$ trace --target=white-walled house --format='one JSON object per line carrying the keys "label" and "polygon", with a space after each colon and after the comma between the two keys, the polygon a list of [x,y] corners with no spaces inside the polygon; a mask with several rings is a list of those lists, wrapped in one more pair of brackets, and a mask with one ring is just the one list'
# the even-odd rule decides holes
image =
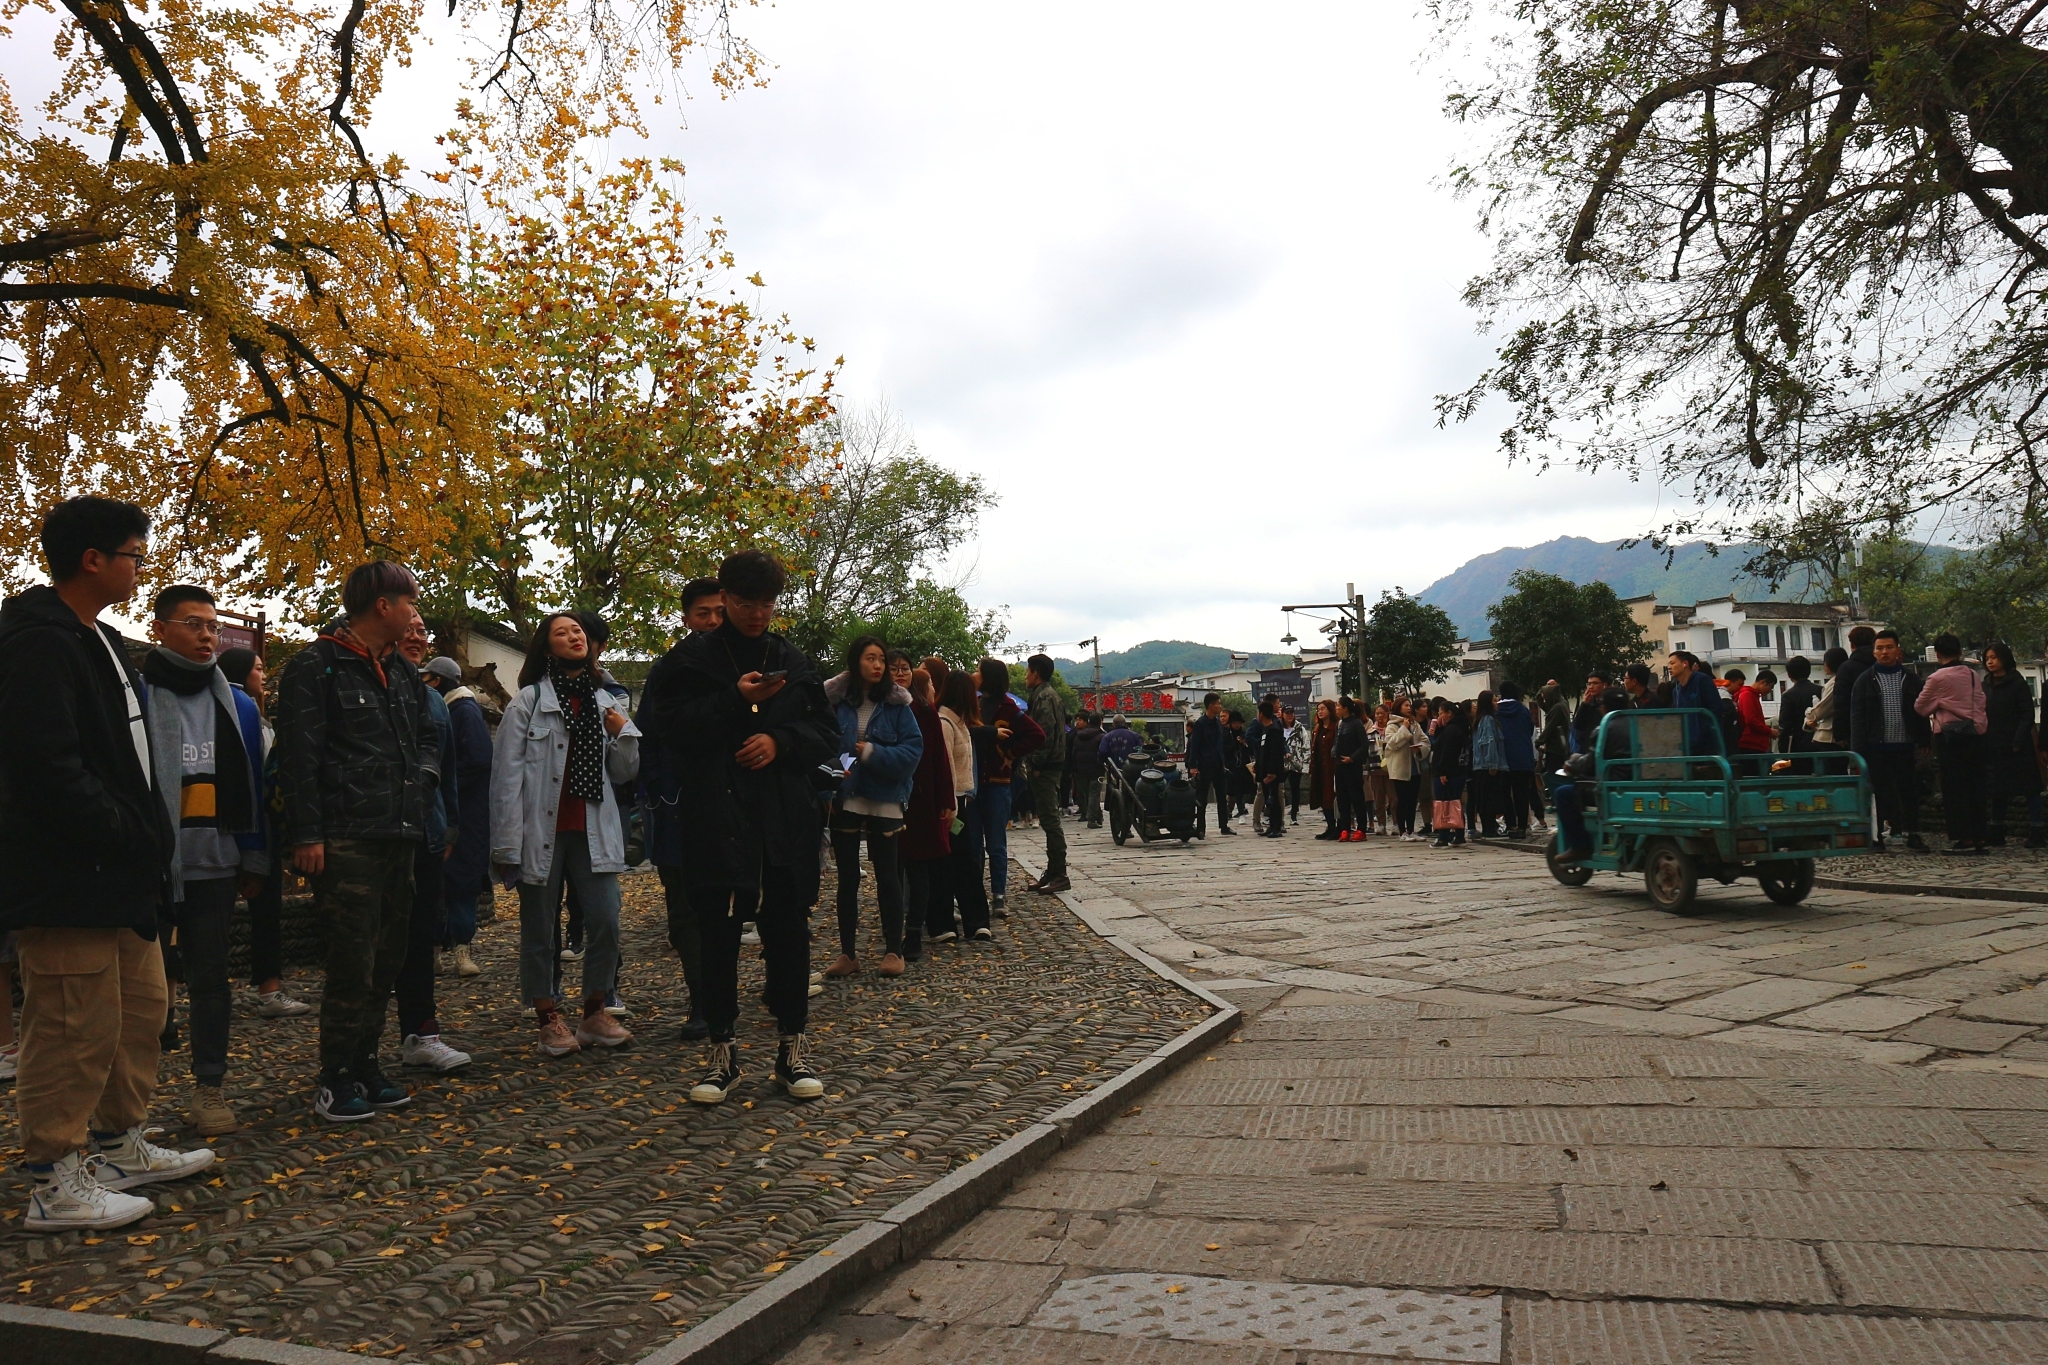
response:
{"label": "white-walled house", "polygon": [[1727,596],[1685,606],[1656,607],[1652,617],[1663,628],[1651,627],[1652,644],[1659,658],[1679,649],[1689,650],[1718,671],[1735,664],[1752,673],[1757,666],[1779,665],[1796,655],[1804,655],[1817,666],[1829,647],[1846,647],[1846,636],[1854,624],[1883,624],[1851,620],[1847,603],[1798,603],[1738,600]]}

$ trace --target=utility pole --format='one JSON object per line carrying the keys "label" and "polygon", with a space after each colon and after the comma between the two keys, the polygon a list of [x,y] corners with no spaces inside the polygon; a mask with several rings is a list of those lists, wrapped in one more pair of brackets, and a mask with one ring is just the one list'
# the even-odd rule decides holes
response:
{"label": "utility pole", "polygon": [[1099,635],[1075,643],[1090,646],[1093,652],[1093,677],[1094,691],[1100,705],[1101,677]]}
{"label": "utility pole", "polygon": [[1342,613],[1343,631],[1351,646],[1350,651],[1357,663],[1358,696],[1362,701],[1366,685],[1365,658],[1365,636],[1366,616],[1363,596],[1356,592],[1355,583],[1346,583],[1346,601],[1341,603],[1316,603],[1283,605],[1281,609],[1284,613],[1318,610],[1336,610]]}

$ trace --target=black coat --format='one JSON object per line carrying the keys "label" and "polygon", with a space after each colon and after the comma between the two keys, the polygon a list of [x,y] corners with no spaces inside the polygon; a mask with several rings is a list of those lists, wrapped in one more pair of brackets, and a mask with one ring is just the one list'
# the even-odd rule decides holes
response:
{"label": "black coat", "polygon": [[[817,767],[835,759],[841,728],[815,668],[804,653],[773,633],[750,642],[729,624],[679,641],[650,671],[636,719],[650,747],[658,748],[661,788],[649,794],[670,805],[674,847],[657,853],[677,855],[691,886],[747,891],[760,888],[764,864],[786,869],[807,907],[818,899],[821,808],[813,778]],[[757,669],[788,672],[787,684],[773,697],[757,705],[743,699],[736,684],[743,674]],[[758,770],[743,768],[734,755],[755,734],[772,735],[778,752],[773,762]]]}
{"label": "black coat", "polygon": [[1276,720],[1261,725],[1257,734],[1255,753],[1255,774],[1262,782],[1269,777],[1284,777],[1287,754],[1287,746],[1284,727]]}
{"label": "black coat", "polygon": [[1077,724],[1068,737],[1067,770],[1076,778],[1090,780],[1101,775],[1103,770],[1100,748],[1104,735],[1102,729],[1092,724]]}
{"label": "black coat", "polygon": [[440,777],[440,733],[425,697],[425,685],[417,669],[395,650],[378,663],[324,633],[287,663],[279,681],[275,718],[286,840],[295,845],[338,839],[425,840],[428,810]]}
{"label": "black coat", "polygon": [[490,731],[478,702],[471,695],[448,703],[454,752],[441,756],[444,769],[455,774],[452,786],[459,798],[454,851],[443,864],[444,880],[450,894],[462,897],[474,896],[487,877],[490,839],[490,783],[494,750]]}
{"label": "black coat", "polygon": [[[1867,756],[1883,739],[1882,697],[1877,682],[1878,675],[1874,665],[1862,672],[1855,682],[1850,745],[1853,750]],[[1900,699],[1907,741],[1916,745],[1931,744],[1931,727],[1929,719],[1915,713],[1914,704],[1922,687],[1922,678],[1910,667],[1903,667]],[[1837,690],[1839,696],[1842,685],[1838,681]]]}
{"label": "black coat", "polygon": [[1203,714],[1189,726],[1188,765],[1213,779],[1228,769],[1228,753],[1230,742],[1226,721]]}
{"label": "black coat", "polygon": [[[0,855],[8,872],[0,880],[0,927],[132,928],[154,939],[157,908],[176,846],[176,833],[134,747],[127,699],[117,667],[95,630],[119,652],[119,636],[107,627],[85,625],[52,587],[42,586],[8,599],[0,610],[0,712],[10,733],[0,748]],[[144,683],[123,656],[120,663],[141,702]]]}
{"label": "black coat", "polygon": [[1809,679],[1793,682],[1782,694],[1777,724],[1781,735],[1780,746],[1786,752],[1803,749],[1810,745],[1811,738],[1804,729],[1803,723],[1806,713],[1818,699],[1821,689]]}
{"label": "black coat", "polygon": [[1431,774],[1433,778],[1450,779],[1462,778],[1469,775],[1470,755],[1469,750],[1471,735],[1463,721],[1454,717],[1442,723],[1431,737]]}
{"label": "black coat", "polygon": [[1985,739],[1988,774],[2001,790],[2022,796],[2042,791],[2042,783],[2036,752],[2035,724],[2033,698],[2024,679],[2010,672],[2002,682],[1987,675],[1984,680],[1988,727]]}
{"label": "black coat", "polygon": [[1864,674],[1874,666],[1874,652],[1867,646],[1853,651],[1836,672],[1835,703],[1832,731],[1836,743],[1848,743],[1854,749],[1854,710],[1856,702],[1855,685]]}

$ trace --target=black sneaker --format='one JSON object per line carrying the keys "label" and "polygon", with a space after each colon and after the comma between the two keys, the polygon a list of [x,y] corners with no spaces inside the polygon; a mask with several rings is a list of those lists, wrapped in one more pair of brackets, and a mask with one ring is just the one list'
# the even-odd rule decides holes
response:
{"label": "black sneaker", "polygon": [[364,1101],[372,1110],[383,1111],[393,1110],[409,1106],[412,1097],[408,1091],[384,1075],[378,1062],[373,1058],[358,1065],[353,1072]]}
{"label": "black sneaker", "polygon": [[346,1069],[323,1073],[316,1089],[313,1107],[317,1117],[328,1123],[343,1123],[367,1120],[375,1116],[375,1112],[363,1098],[359,1084]]}
{"label": "black sneaker", "polygon": [[744,1074],[739,1062],[737,1044],[730,1040],[711,1043],[709,1068],[705,1075],[691,1091],[689,1098],[696,1103],[713,1104],[723,1102]]}
{"label": "black sneaker", "polygon": [[904,941],[902,957],[906,963],[920,960],[922,955],[922,942],[921,937],[906,936]]}
{"label": "black sneaker", "polygon": [[709,1038],[710,1027],[707,1021],[700,1016],[693,1015],[680,1027],[680,1040],[687,1042],[697,1042]]}
{"label": "black sneaker", "polygon": [[774,1067],[774,1076],[792,1098],[803,1099],[815,1098],[823,1094],[824,1084],[808,1065],[805,1055],[805,1039],[803,1034],[782,1034]]}

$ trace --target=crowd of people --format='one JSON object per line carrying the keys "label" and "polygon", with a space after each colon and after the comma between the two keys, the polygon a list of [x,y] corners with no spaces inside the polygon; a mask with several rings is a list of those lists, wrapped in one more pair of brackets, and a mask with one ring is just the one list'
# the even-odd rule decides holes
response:
{"label": "crowd of people", "polygon": [[[880,907],[881,976],[900,976],[933,945],[989,940],[1011,909],[1007,839],[1017,796],[1027,794],[1048,858],[1031,892],[1067,890],[1062,813],[1077,772],[1109,746],[1087,716],[1071,724],[1047,656],[1027,660],[1020,698],[1003,661],[914,659],[871,636],[852,641],[832,678],[770,627],[786,575],[772,556],[746,550],[684,589],[684,635],[649,671],[637,709],[600,660],[610,632],[594,612],[555,611],[541,618],[495,734],[458,661],[432,655],[415,575],[390,560],[360,564],[342,582],[341,612],[271,678],[252,650],[223,650],[215,594],[198,583],[168,586],[150,602],[152,647],[136,667],[102,614],[132,601],[148,559],[149,521],[133,504],[86,496],[53,507],[40,535],[52,581],[0,606],[0,695],[25,719],[0,768],[0,840],[20,871],[0,894],[1,964],[22,983],[20,1038],[0,1038],[33,1184],[28,1228],[119,1228],[154,1210],[134,1189],[210,1169],[213,1151],[160,1146],[148,1121],[163,1056],[179,1044],[171,982],[186,986],[194,1132],[211,1137],[240,1125],[225,1089],[232,1010],[228,929],[237,902],[246,902],[259,1019],[311,1013],[281,985],[280,909],[288,869],[310,883],[325,944],[311,1110],[324,1123],[359,1123],[412,1102],[383,1064],[387,1014],[395,1000],[403,1065],[443,1073],[469,1063],[437,1022],[436,979],[481,973],[473,948],[482,903],[496,885],[518,894],[518,989],[545,1058],[629,1044],[619,931],[622,872],[644,856],[657,870],[690,1001],[681,1037],[709,1049],[692,1101],[719,1104],[741,1083],[738,966],[742,941],[759,943],[778,1043],[771,1079],[798,1100],[824,1093],[806,1044],[809,1004],[827,980],[861,973],[863,853]],[[811,971],[812,920],[826,863],[836,864],[838,953],[822,972]]]}
{"label": "crowd of people", "polygon": [[[872,877],[882,951],[874,972],[900,978],[934,946],[987,941],[1010,911],[1008,831],[1028,820],[1045,838],[1039,895],[1069,890],[1065,816],[1100,827],[1104,773],[1146,743],[1126,718],[1068,713],[1050,657],[1029,657],[1018,695],[1003,661],[914,658],[873,635],[852,639],[831,678],[771,626],[786,574],[769,554],[745,550],[683,590],[683,636],[648,672],[638,707],[601,662],[610,630],[595,612],[553,611],[540,619],[496,733],[457,659],[433,656],[414,574],[389,560],[358,565],[343,581],[340,614],[272,678],[252,650],[224,649],[214,593],[197,583],[167,586],[150,602],[152,646],[136,668],[102,614],[133,599],[147,558],[148,521],[135,505],[88,496],[58,504],[41,529],[52,581],[0,606],[0,705],[22,722],[0,762],[0,841],[14,872],[0,895],[0,990],[18,973],[24,1002],[18,1039],[0,1008],[0,1079],[14,1078],[21,1135],[33,1181],[29,1228],[117,1228],[154,1208],[132,1189],[209,1169],[213,1151],[158,1146],[148,1120],[162,1057],[180,1042],[170,982],[186,987],[193,1130],[209,1137],[239,1125],[226,1091],[231,1021],[230,922],[245,902],[258,1019],[310,1013],[283,988],[279,917],[287,867],[310,882],[326,944],[310,1108],[325,1123],[358,1123],[412,1102],[381,1061],[393,1001],[404,1066],[445,1073],[470,1062],[437,1022],[436,980],[481,973],[472,945],[493,886],[517,892],[518,989],[543,1057],[626,1046],[620,875],[643,858],[656,867],[690,1000],[680,1037],[708,1051],[692,1101],[720,1104],[743,1082],[737,969],[743,943],[759,944],[778,1041],[770,1079],[799,1100],[825,1091],[806,1044],[811,998],[864,968],[862,886]],[[1255,834],[1283,838],[1307,800],[1329,841],[1522,839],[1549,829],[1539,773],[1583,764],[1607,715],[1626,708],[1689,708],[1696,744],[1740,754],[1854,749],[1869,770],[1883,827],[1918,851],[1922,753],[1932,750],[1953,852],[1974,855],[2005,841],[2008,810],[2024,801],[2030,846],[2045,844],[2036,702],[2004,644],[1983,650],[1981,679],[1952,635],[1938,637],[1931,672],[1907,667],[1896,632],[1860,626],[1819,665],[1793,657],[1782,699],[1772,670],[1714,672],[1691,654],[1590,675],[1575,699],[1552,679],[1530,700],[1513,680],[1468,702],[1414,695],[1320,701],[1307,719],[1269,695],[1249,718],[1208,694],[1186,745],[1200,836],[1249,816]],[[812,920],[826,865],[836,868],[836,954],[814,973]],[[1588,853],[1565,801],[1555,808],[1568,859]]]}

